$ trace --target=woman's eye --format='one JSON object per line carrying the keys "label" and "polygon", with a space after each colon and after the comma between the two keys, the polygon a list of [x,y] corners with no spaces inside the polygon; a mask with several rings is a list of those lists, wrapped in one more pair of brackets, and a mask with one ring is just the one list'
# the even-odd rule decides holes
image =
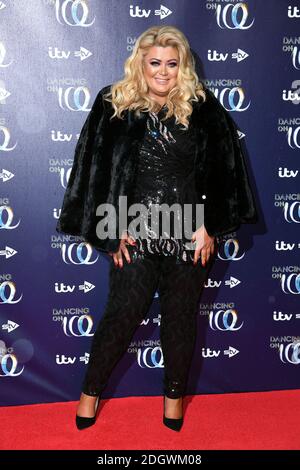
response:
{"label": "woman's eye", "polygon": [[[175,63],[169,63],[168,65],[172,67],[173,68],[177,66],[177,63],[173,62]],[[151,62],[150,64],[153,66],[159,65],[159,63],[157,62]]]}

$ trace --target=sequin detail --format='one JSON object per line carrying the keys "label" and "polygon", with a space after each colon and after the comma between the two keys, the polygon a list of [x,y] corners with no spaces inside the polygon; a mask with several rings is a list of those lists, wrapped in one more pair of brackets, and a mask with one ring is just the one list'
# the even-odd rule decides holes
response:
{"label": "sequin detail", "polygon": [[179,216],[180,212],[170,213],[170,230],[164,230],[159,224],[159,233],[151,224],[151,210],[155,210],[157,206],[165,203],[169,205],[178,204],[181,208],[181,212],[184,218],[182,192],[193,169],[193,162],[195,151],[193,134],[191,130],[185,131],[179,128],[174,117],[161,121],[167,110],[165,106],[157,113],[148,113],[145,136],[139,153],[137,173],[132,202],[141,203],[147,207],[147,214],[143,213],[140,218],[146,237],[139,237],[134,230],[128,230],[136,241],[136,247],[130,247],[130,255],[133,260],[141,258],[150,254],[162,254],[168,256],[175,256],[178,263],[193,262],[194,250],[188,249],[186,243],[190,241],[185,238],[175,238],[174,225]]}

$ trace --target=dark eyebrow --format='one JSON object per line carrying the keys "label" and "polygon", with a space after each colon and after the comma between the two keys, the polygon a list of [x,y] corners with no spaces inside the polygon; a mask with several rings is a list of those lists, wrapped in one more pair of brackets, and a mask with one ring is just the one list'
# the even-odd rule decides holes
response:
{"label": "dark eyebrow", "polygon": [[[170,59],[166,62],[174,61],[177,61],[179,59],[174,59],[176,58],[172,59]],[[152,58],[148,60],[154,60],[161,61],[161,60],[156,58]]]}

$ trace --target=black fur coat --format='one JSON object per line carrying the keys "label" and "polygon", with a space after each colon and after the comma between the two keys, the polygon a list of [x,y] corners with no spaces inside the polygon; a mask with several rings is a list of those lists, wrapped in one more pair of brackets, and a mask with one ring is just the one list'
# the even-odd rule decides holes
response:
{"label": "black fur coat", "polygon": [[[114,113],[111,103],[103,100],[103,94],[108,92],[110,84],[99,91],[82,128],[75,150],[74,160],[64,197],[59,219],[56,226],[56,231],[68,234],[81,236],[99,251],[117,251],[120,243],[118,238],[99,239],[96,234],[96,226],[99,221],[96,211],[97,205],[108,202],[117,207],[119,195],[128,195],[133,184],[138,152],[144,136],[147,113],[142,113],[139,118],[130,111],[126,111],[125,120],[115,118],[110,121],[109,117]],[[208,234],[212,236],[220,236],[237,229],[241,223],[256,223],[257,213],[245,166],[245,161],[235,125],[229,114],[210,90],[206,88],[207,102],[192,102],[193,110],[189,124],[195,126],[197,139],[193,175],[199,203],[204,204],[204,224]]]}

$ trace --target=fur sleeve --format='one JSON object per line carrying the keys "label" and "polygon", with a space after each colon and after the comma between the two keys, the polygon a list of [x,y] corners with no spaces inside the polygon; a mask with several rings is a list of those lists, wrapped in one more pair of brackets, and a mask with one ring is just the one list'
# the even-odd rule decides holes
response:
{"label": "fur sleeve", "polygon": [[92,167],[93,150],[93,146],[97,130],[101,124],[104,112],[104,107],[102,95],[106,88],[104,87],[99,91],[86,119],[81,130],[80,135],[75,148],[73,164],[72,168],[63,199],[62,206],[59,219],[56,226],[56,231],[74,235],[84,235],[86,230],[85,225],[85,207],[87,203],[90,175]]}
{"label": "fur sleeve", "polygon": [[241,223],[256,223],[258,218],[255,203],[246,168],[245,157],[239,139],[236,126],[229,113],[210,90],[205,90],[207,94],[207,101],[204,105],[203,111],[205,115],[206,128],[207,132],[206,161],[205,182],[207,197],[205,202],[204,223],[208,234],[212,236],[219,236],[237,229]]}

